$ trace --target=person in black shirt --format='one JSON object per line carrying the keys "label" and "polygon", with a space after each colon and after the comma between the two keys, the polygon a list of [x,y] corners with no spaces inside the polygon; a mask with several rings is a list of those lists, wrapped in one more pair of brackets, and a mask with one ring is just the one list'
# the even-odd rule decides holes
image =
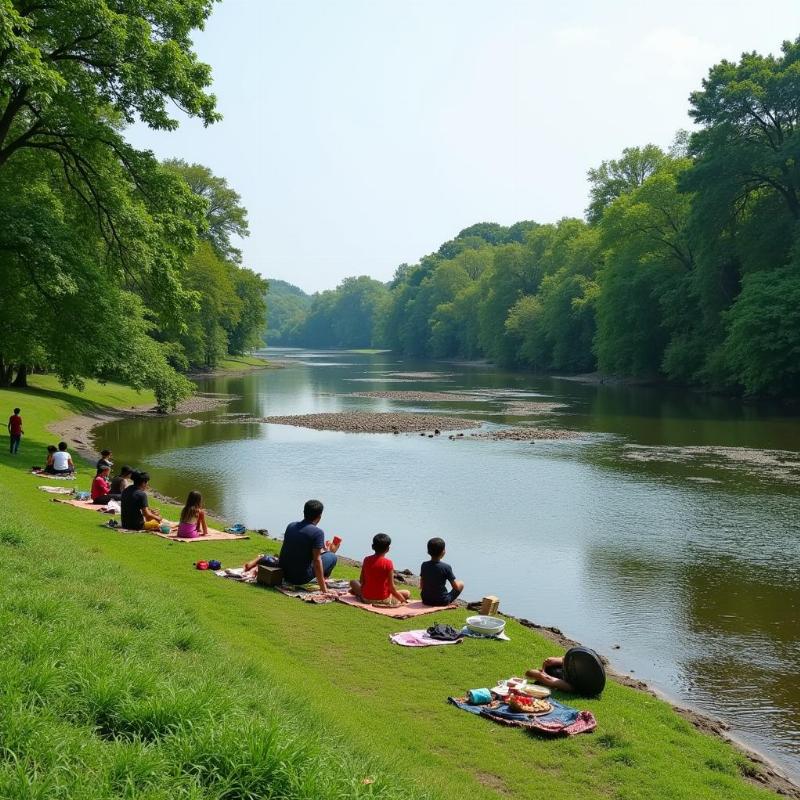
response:
{"label": "person in black shirt", "polygon": [[145,472],[134,472],[133,477],[133,484],[124,490],[121,497],[121,528],[131,530],[157,530],[162,521],[161,515],[156,511],[149,508],[146,490],[149,485],[149,474]]}
{"label": "person in black shirt", "polygon": [[[450,565],[441,561],[445,554],[445,543],[443,539],[436,537],[428,541],[427,550],[431,560],[422,563],[420,571],[420,581],[421,597],[423,604],[431,606],[448,606],[462,593],[464,586],[463,581],[457,580]],[[450,581],[451,589],[447,589],[447,581]]]}
{"label": "person in black shirt", "polygon": [[101,450],[101,457],[97,462],[96,467],[98,470],[104,467],[108,467],[110,469],[113,465],[113,461],[111,461],[112,451],[107,449]]}

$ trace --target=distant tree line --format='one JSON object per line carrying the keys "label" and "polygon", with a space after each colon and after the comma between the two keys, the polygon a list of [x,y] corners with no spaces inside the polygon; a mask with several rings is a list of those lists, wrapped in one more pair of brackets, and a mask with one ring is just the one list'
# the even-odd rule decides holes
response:
{"label": "distant tree line", "polygon": [[226,353],[240,353],[260,343],[264,325],[266,282],[243,265],[230,237],[247,235],[246,214],[235,192],[205,167],[174,161],[160,164],[149,151],[135,150],[123,137],[124,128],[137,118],[154,129],[171,130],[178,125],[168,111],[172,104],[207,124],[217,121],[209,68],[198,61],[191,44],[192,30],[202,27],[213,6],[212,0],[140,4],[94,0],[90,3],[40,3],[9,0],[0,4],[0,267],[4,284],[0,293],[0,385],[24,385],[30,368],[50,369],[66,384],[80,385],[88,376],[154,389],[160,405],[171,406],[192,389],[182,371],[215,366]]}
{"label": "distant tree line", "polygon": [[385,346],[411,357],[488,358],[504,366],[563,372],[591,371],[781,397],[800,393],[800,39],[784,43],[779,57],[745,53],[737,63],[723,61],[711,69],[700,90],[690,95],[690,114],[699,127],[690,135],[681,132],[669,152],[652,145],[633,147],[589,172],[590,200],[585,219],[564,219],[554,224],[519,223],[509,228],[489,223],[472,226],[414,265],[401,264],[388,286],[364,277],[347,279],[335,290],[315,295],[306,308],[298,308],[281,334],[283,342],[319,346]]}

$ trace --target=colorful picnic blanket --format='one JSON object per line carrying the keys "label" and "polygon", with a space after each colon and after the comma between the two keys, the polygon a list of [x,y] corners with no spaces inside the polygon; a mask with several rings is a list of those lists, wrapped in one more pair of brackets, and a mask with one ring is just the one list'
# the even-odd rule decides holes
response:
{"label": "colorful picnic blanket", "polygon": [[593,731],[597,725],[594,715],[588,711],[580,711],[548,697],[552,709],[550,713],[539,715],[515,712],[502,699],[496,699],[485,705],[473,705],[468,703],[465,697],[448,697],[448,701],[464,711],[489,719],[499,724],[515,727],[519,727],[553,736],[569,736]]}

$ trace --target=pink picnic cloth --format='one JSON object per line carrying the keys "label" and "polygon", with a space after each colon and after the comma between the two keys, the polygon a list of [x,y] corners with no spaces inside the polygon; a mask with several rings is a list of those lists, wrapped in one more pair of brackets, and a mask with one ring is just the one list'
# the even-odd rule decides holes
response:
{"label": "pink picnic cloth", "polygon": [[397,633],[389,636],[390,641],[401,646],[414,647],[420,647],[444,645],[459,644],[464,640],[462,638],[454,640],[442,640],[433,638],[428,635],[426,630],[421,629]]}
{"label": "pink picnic cloth", "polygon": [[377,607],[371,604],[362,602],[349,593],[335,598],[340,602],[363,610],[397,619],[404,619],[417,616],[445,611],[457,607],[456,603],[448,606],[434,607],[425,605],[420,601],[412,601],[406,604],[394,608],[384,607]]}

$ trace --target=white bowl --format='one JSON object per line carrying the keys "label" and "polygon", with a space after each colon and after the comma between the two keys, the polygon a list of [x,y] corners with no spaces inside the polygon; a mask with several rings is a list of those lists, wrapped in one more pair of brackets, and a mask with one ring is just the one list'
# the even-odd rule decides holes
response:
{"label": "white bowl", "polygon": [[505,620],[490,616],[482,615],[476,615],[466,618],[466,624],[468,629],[476,633],[486,635],[496,635],[503,632],[506,624]]}

